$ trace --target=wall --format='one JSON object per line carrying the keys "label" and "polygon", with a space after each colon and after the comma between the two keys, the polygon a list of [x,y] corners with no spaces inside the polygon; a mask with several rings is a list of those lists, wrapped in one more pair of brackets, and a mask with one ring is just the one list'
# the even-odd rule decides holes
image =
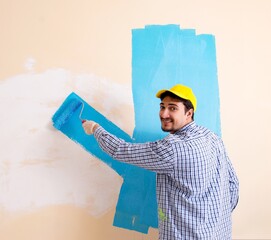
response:
{"label": "wall", "polygon": [[66,96],[72,91],[76,91],[90,104],[131,135],[134,128],[134,113],[131,89],[131,30],[150,24],[178,24],[183,28],[195,28],[197,32],[215,35],[220,98],[221,125],[223,138],[240,180],[240,202],[233,216],[233,239],[271,239],[270,216],[271,184],[269,173],[270,161],[267,150],[270,145],[270,111],[271,105],[269,60],[271,56],[270,35],[267,27],[270,20],[271,1],[267,0],[193,1],[174,0],[164,1],[86,1],[82,0],[54,1],[11,1],[1,0],[0,5],[0,27],[1,31],[0,46],[0,104],[2,112],[0,123],[1,130],[0,143],[0,238],[12,240],[17,239],[119,239],[157,239],[157,229],[151,229],[148,235],[111,226],[122,178],[103,163],[86,153],[77,145],[51,127],[50,118]]}

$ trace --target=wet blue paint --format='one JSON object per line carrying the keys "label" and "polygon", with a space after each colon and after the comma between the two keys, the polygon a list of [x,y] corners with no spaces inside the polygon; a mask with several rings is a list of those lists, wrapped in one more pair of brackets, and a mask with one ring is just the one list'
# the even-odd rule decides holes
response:
{"label": "wet blue paint", "polygon": [[[126,170],[124,165],[129,166],[129,165],[119,162],[114,160],[101,150],[98,145],[94,137],[85,134],[83,130],[81,121],[79,117],[81,110],[82,102],[84,105],[84,110],[82,115],[83,119],[92,119],[100,123],[107,130],[112,133],[129,142],[133,141],[128,134],[127,134],[97,111],[89,105],[75,93],[71,93],[65,100],[61,106],[52,118],[53,123],[54,127],[58,129],[72,140],[79,144],[86,150],[109,165],[112,168],[120,175],[124,175]],[[68,114],[66,113],[71,112]]]}
{"label": "wet blue paint", "polygon": [[[164,88],[169,88],[178,83],[184,84],[193,88],[198,100],[198,105],[195,117],[196,122],[209,128],[220,135],[219,95],[218,88],[215,43],[215,36],[205,34],[199,35],[192,29],[182,29],[177,25],[151,25],[141,29],[133,29],[132,34],[132,85],[135,113],[135,127],[132,139],[128,135],[73,93],[67,98],[63,105],[71,111],[70,115],[66,112],[64,124],[55,126],[70,138],[83,146],[86,150],[106,163],[119,174],[123,177],[124,181],[119,196],[113,225],[124,228],[146,233],[150,227],[156,228],[158,224],[158,213],[156,199],[156,174],[137,167],[115,161],[100,150],[94,138],[83,133],[79,119],[80,107],[75,108],[79,102],[84,102],[85,106],[83,117],[100,123],[105,129],[129,142],[143,142],[156,140],[166,135],[160,129],[160,122],[158,116],[160,100],[154,97],[157,91]],[[69,102],[73,102],[73,107],[69,106]]]}
{"label": "wet blue paint", "polygon": [[[154,204],[154,208],[156,209],[154,199],[149,197],[149,192],[155,192],[155,185],[151,184],[151,180],[155,179],[155,174],[141,168],[116,161],[100,149],[94,137],[85,134],[83,130],[81,121],[79,117],[81,112],[82,104],[84,104],[84,110],[82,114],[82,119],[91,119],[99,123],[108,131],[128,142],[134,142],[136,141],[88,104],[75,93],[71,93],[65,100],[52,118],[54,127],[58,129],[72,140],[79,144],[87,151],[103,161],[116,171],[119,175],[123,177],[123,184],[121,188],[113,224],[116,226],[145,233],[147,233],[150,226],[157,227],[157,223],[156,216],[149,215],[144,209],[150,209],[149,203]],[[150,218],[153,222],[149,221]]]}
{"label": "wet blue paint", "polygon": [[143,141],[156,139],[164,135],[159,133],[160,125],[158,114],[160,100],[154,97],[157,91],[165,88],[169,88],[178,83],[190,86],[197,97],[198,103],[197,111],[195,115],[195,119],[198,124],[203,125],[220,135],[221,131],[220,126],[219,97],[216,58],[215,40],[214,36],[205,34],[197,35],[194,29],[182,29],[177,25],[151,25],[141,29],[133,29],[132,34],[132,82],[136,122],[135,135],[140,137],[144,136]]}

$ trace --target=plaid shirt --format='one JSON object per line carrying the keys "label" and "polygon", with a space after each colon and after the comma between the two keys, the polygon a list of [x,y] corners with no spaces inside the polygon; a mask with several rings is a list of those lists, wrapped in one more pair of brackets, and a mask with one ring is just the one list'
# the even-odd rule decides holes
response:
{"label": "plaid shirt", "polygon": [[159,240],[193,239],[220,240],[231,240],[231,213],[237,204],[238,200],[238,191],[239,187],[238,180],[224,147],[222,140],[216,135],[207,129],[196,125],[194,121],[187,125],[173,134],[170,134],[163,139],[155,142],[141,143],[128,143],[110,134],[101,127],[97,128],[94,135],[102,149],[115,159],[138,166],[153,171],[157,173],[157,191],[159,226]]}

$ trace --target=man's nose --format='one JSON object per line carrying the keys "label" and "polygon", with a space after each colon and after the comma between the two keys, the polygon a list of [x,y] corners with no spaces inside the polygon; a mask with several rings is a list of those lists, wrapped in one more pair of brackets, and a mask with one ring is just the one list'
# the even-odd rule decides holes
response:
{"label": "man's nose", "polygon": [[168,118],[169,116],[169,112],[166,108],[160,111],[160,117],[164,118]]}

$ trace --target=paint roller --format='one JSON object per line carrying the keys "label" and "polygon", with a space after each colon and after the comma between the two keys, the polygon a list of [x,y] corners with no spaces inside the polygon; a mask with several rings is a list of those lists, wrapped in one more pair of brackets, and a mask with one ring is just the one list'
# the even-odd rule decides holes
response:
{"label": "paint roller", "polygon": [[80,109],[80,113],[78,117],[81,121],[83,123],[87,120],[83,119],[82,120],[82,115],[84,108],[84,103],[82,99],[79,96],[72,92],[64,101],[63,103],[55,113],[52,118],[53,124],[53,126],[57,129],[61,129],[61,128],[64,124],[68,122],[68,121],[72,116],[74,114]]}

